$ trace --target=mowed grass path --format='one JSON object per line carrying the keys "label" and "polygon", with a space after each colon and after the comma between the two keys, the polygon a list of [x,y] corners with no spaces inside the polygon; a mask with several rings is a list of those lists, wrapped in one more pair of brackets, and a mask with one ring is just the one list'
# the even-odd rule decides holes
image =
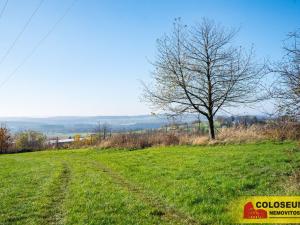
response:
{"label": "mowed grass path", "polygon": [[300,195],[299,187],[300,151],[294,143],[262,143],[258,144],[232,145],[199,147],[182,146],[178,147],[161,147],[135,151],[115,150],[78,150],[50,151],[5,155],[0,155],[0,224],[132,224],[232,224],[228,211],[230,203],[239,196],[248,195],[285,195],[289,194]]}

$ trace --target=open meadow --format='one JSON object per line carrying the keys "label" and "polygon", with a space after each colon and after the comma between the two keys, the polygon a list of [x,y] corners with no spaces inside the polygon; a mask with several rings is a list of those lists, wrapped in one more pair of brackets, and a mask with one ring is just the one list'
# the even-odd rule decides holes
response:
{"label": "open meadow", "polygon": [[229,214],[229,204],[239,196],[250,195],[300,195],[299,184],[300,152],[295,143],[291,142],[278,143],[266,142],[258,144],[226,145],[212,146],[190,146],[156,147],[140,150],[131,151],[125,150],[102,150],[90,149],[68,150],[59,150],[14,154],[0,154],[0,224],[6,225],[17,224],[145,224],[232,224]]}

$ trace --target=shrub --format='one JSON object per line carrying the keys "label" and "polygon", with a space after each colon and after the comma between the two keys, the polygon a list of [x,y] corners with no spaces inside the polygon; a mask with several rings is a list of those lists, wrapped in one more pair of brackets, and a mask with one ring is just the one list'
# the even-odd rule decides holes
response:
{"label": "shrub", "polygon": [[16,149],[19,151],[34,151],[43,149],[45,147],[46,137],[46,136],[39,132],[28,130],[30,131],[24,131],[16,134],[15,140],[16,144]]}
{"label": "shrub", "polygon": [[158,132],[151,134],[149,137],[149,141],[152,145],[153,146],[157,146],[159,145],[163,146],[178,145],[180,140],[178,136],[174,133],[167,133]]}
{"label": "shrub", "polygon": [[165,145],[163,146],[174,145],[178,145],[179,143],[179,138],[177,135],[173,134],[168,134],[160,132],[157,132],[153,133],[147,133],[143,134],[139,133],[121,134],[118,134],[114,135],[106,140],[104,140],[100,143],[100,147],[105,148],[115,148],[136,149],[142,149],[147,147]]}
{"label": "shrub", "polygon": [[116,134],[118,135],[114,135],[110,138],[106,140],[104,140],[100,143],[100,147],[107,148],[114,147],[112,148],[117,148],[136,149],[140,149],[148,147],[152,146],[151,145],[148,138],[146,138],[146,135],[140,134]]}
{"label": "shrub", "polygon": [[3,126],[1,126],[0,129],[0,153],[6,153],[10,151],[12,146],[12,137],[10,133],[9,129]]}
{"label": "shrub", "polygon": [[288,121],[274,121],[276,122],[272,122],[266,125],[264,129],[264,134],[270,138],[272,139],[279,140],[287,140],[285,139],[294,140],[300,140],[300,123]]}

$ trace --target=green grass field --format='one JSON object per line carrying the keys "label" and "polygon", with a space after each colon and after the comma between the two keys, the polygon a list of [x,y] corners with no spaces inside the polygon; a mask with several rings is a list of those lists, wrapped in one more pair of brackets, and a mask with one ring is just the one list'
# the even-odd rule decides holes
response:
{"label": "green grass field", "polygon": [[299,187],[293,173],[300,171],[300,151],[296,148],[294,143],[262,143],[256,144],[192,147],[187,146],[177,147],[161,147],[135,151],[115,150],[76,150],[50,151],[4,155],[0,155],[0,224],[125,224],[231,224],[228,205],[239,196],[248,195],[275,195],[300,194]]}

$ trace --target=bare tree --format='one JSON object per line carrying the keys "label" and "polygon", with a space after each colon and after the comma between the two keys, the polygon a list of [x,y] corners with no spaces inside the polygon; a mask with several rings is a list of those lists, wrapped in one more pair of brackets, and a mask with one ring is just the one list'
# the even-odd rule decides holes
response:
{"label": "bare tree", "polygon": [[97,122],[96,127],[95,125],[94,131],[96,135],[96,138],[99,140],[101,140],[102,131],[102,127],[100,122]]}
{"label": "bare tree", "polygon": [[257,64],[254,60],[253,49],[248,52],[244,51],[241,47],[236,47],[231,44],[238,31],[233,29],[229,30],[207,19],[203,19],[201,23],[189,28],[185,26],[178,19],[175,20],[173,32],[169,35],[166,35],[157,41],[157,57],[154,63],[155,69],[153,73],[153,84],[144,85],[144,95],[145,99],[158,109],[171,112],[177,114],[196,112],[205,116],[209,123],[209,131],[211,140],[215,138],[214,117],[221,108],[234,106],[241,103],[249,103],[257,101],[256,95],[259,84],[264,71],[264,67]]}
{"label": "bare tree", "polygon": [[103,134],[103,139],[105,140],[108,136],[110,130],[110,126],[106,123],[105,122],[102,126]]}
{"label": "bare tree", "polygon": [[108,137],[109,133],[111,136],[111,129],[109,124],[108,123],[104,123],[102,124],[99,122],[98,122],[94,130],[94,133],[95,131],[97,137],[99,140],[104,139],[104,140]]}
{"label": "bare tree", "polygon": [[275,84],[274,88],[272,90],[272,96],[278,100],[278,105],[279,113],[294,117],[299,119],[300,113],[300,30],[297,31],[289,34],[288,33],[288,37],[284,43],[284,47],[283,48],[285,53],[280,62],[275,65],[271,70],[277,75],[278,75]]}

